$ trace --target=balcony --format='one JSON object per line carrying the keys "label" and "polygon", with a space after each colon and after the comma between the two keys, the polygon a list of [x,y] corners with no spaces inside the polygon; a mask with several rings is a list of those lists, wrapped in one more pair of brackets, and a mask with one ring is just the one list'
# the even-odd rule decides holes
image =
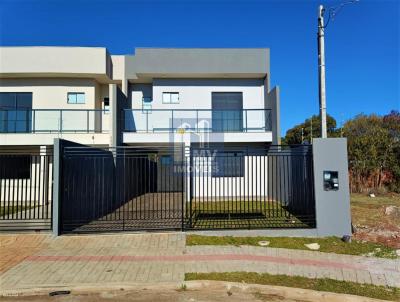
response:
{"label": "balcony", "polygon": [[11,133],[105,133],[109,132],[109,123],[108,118],[106,119],[108,111],[104,110],[65,109],[31,109],[27,110],[0,110],[0,134]]}
{"label": "balcony", "polygon": [[271,131],[271,110],[267,109],[218,110],[205,109],[125,109],[123,116],[123,132],[151,133],[168,133],[175,132],[182,133],[186,132],[205,133],[209,132],[222,133],[262,133]]}

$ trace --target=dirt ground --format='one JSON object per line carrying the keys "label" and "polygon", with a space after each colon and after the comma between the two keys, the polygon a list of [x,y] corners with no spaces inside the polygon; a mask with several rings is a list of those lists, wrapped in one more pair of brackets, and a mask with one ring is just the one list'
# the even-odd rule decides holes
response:
{"label": "dirt ground", "polygon": [[353,235],[355,240],[363,240],[373,242],[381,243],[387,246],[400,249],[400,194],[392,193],[381,195],[376,195],[375,197],[371,197],[365,194],[352,194],[351,199],[352,222],[357,232]]}
{"label": "dirt ground", "polygon": [[348,295],[344,295],[291,288],[263,285],[249,285],[237,283],[230,283],[215,281],[195,281],[191,283],[187,282],[187,287],[172,285],[166,286],[161,285],[157,287],[154,286],[138,288],[105,290],[99,292],[94,289],[76,290],[66,295],[51,296],[47,293],[31,296],[0,297],[0,301],[15,302],[15,301],[38,302],[111,302],[136,302],[143,301],[166,302],[205,302],[211,301],[248,302],[252,301],[257,302],[263,302],[267,301],[272,302],[318,302],[322,301],[327,302],[360,302],[379,301],[372,299]]}

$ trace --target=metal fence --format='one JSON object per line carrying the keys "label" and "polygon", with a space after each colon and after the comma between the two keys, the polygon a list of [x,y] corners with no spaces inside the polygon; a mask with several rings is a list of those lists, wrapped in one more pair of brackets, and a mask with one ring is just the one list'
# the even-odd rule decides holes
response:
{"label": "metal fence", "polygon": [[232,110],[198,109],[125,109],[123,112],[123,131],[128,132],[175,132],[181,130],[186,130],[196,132],[262,132],[271,131],[271,110],[267,109],[252,109]]}
{"label": "metal fence", "polygon": [[186,228],[192,229],[283,228],[306,228],[315,226],[315,209],[312,152],[311,146],[277,146],[257,147],[229,146],[216,146],[209,148],[192,148],[190,158],[190,172],[189,205],[185,214],[187,221]]}
{"label": "metal fence", "polygon": [[182,173],[176,173],[176,164],[171,161],[174,151],[169,148],[160,147],[154,148],[126,148],[122,147],[101,149],[76,146],[71,146],[63,148],[62,163],[62,179],[63,187],[61,207],[61,217],[62,233],[73,232],[114,231],[182,229],[183,224],[183,207],[184,195]]}
{"label": "metal fence", "polygon": [[0,150],[0,228],[2,231],[13,230],[40,230],[51,229],[52,205],[53,160],[53,156],[52,149],[36,147],[28,148],[10,148],[2,147]]}
{"label": "metal fence", "polygon": [[25,110],[21,109],[15,110],[10,110],[0,109],[0,133],[52,133],[56,132],[65,133],[95,133],[108,132],[109,130],[108,110],[94,109],[29,109]]}
{"label": "metal fence", "polygon": [[257,147],[217,145],[204,148],[176,146],[152,146],[107,148],[103,149],[78,146],[63,147],[61,170],[61,180],[63,188],[61,199],[61,233],[176,229],[185,230],[278,228],[315,228],[315,209],[312,152],[311,146],[261,146]]}

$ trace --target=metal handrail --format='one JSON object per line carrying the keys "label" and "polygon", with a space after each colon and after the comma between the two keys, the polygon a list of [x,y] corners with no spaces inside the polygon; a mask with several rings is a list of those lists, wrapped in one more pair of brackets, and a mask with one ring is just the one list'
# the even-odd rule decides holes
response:
{"label": "metal handrail", "polygon": [[[103,129],[103,114],[105,114],[109,111],[105,109],[25,109],[0,109],[0,133],[80,133],[105,132],[109,130]],[[84,117],[83,119],[77,119],[66,117],[68,112],[74,113],[74,118],[79,112],[83,113]],[[43,113],[55,113],[45,118],[40,116],[41,111]],[[67,122],[74,123],[74,127],[69,127],[65,125]],[[84,126],[79,127],[80,123]],[[89,115],[92,113],[92,117]]]}
{"label": "metal handrail", "polygon": [[[144,132],[148,133],[161,132],[175,132],[183,128],[174,126],[175,121],[191,120],[195,124],[185,129],[195,132],[262,132],[271,131],[272,126],[271,121],[271,110],[254,108],[236,110],[190,109],[185,108],[183,109],[124,109],[122,114],[124,121],[123,132]],[[170,122],[168,127],[161,127],[149,126],[149,121],[151,115],[158,112],[163,113],[163,119]],[[198,115],[205,112],[211,113],[209,119],[213,125],[212,127],[199,127],[199,121],[207,119]],[[260,115],[260,120],[257,122],[249,120],[249,116],[253,112],[265,113]],[[177,117],[178,112],[191,112],[195,117],[192,119],[188,117]],[[145,126],[141,128],[136,125],[142,122]],[[236,115],[232,117],[227,115],[232,113]],[[135,116],[138,112],[141,116],[139,117]]]}

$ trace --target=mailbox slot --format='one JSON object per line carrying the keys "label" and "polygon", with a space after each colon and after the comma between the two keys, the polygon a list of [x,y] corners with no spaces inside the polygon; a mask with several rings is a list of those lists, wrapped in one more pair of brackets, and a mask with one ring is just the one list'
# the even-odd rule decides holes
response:
{"label": "mailbox slot", "polygon": [[324,171],[323,174],[323,180],[324,190],[327,191],[335,191],[339,190],[338,171]]}

